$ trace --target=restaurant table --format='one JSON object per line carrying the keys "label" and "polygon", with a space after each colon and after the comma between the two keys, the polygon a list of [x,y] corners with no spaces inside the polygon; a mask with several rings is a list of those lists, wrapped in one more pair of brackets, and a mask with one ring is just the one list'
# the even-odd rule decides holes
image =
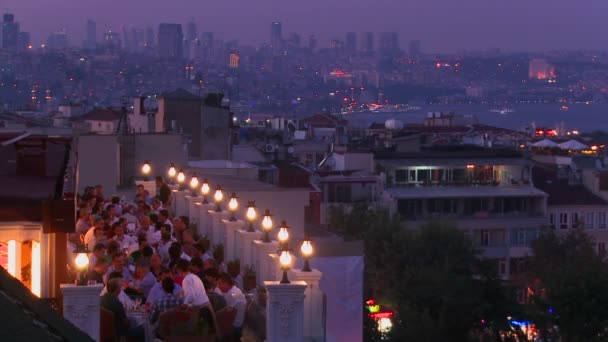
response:
{"label": "restaurant table", "polygon": [[142,311],[128,311],[127,316],[130,322],[134,326],[139,326],[139,325],[143,326],[145,339],[146,342],[150,342],[154,341],[154,332],[152,327],[148,319],[148,314]]}

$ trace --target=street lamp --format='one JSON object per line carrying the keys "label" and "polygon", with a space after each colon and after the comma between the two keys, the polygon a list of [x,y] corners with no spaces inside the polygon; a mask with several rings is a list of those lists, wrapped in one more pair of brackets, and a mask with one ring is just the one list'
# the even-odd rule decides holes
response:
{"label": "street lamp", "polygon": [[144,176],[144,181],[148,181],[149,180],[148,177],[151,172],[151,165],[149,161],[145,161],[143,165],[142,166],[141,170]]}
{"label": "street lamp", "polygon": [[228,208],[231,214],[230,218],[229,220],[233,222],[236,221],[235,213],[238,208],[238,198],[234,192],[233,192],[231,196],[228,204]]}
{"label": "street lamp", "polygon": [[287,271],[291,268],[292,258],[290,253],[286,248],[281,251],[279,259],[280,264],[283,271],[282,279],[281,279],[280,283],[283,284],[289,284],[290,282],[287,275]]}
{"label": "street lamp", "polygon": [[177,174],[177,171],[175,167],[174,163],[171,163],[169,168],[168,171],[168,175],[171,180],[171,184],[175,184],[175,178]]}
{"label": "street lamp", "polygon": [[255,231],[253,227],[253,221],[256,219],[257,215],[255,204],[255,201],[248,201],[247,209],[246,214],[246,218],[249,223],[248,230],[246,231],[250,232],[254,232]]}
{"label": "street lamp", "polygon": [[222,212],[221,205],[220,205],[223,200],[224,197],[223,192],[221,186],[218,185],[215,191],[214,196],[214,200],[216,204],[216,212]]}
{"label": "street lamp", "polygon": [[76,254],[75,263],[78,270],[78,275],[76,281],[76,285],[80,286],[87,285],[87,281],[86,276],[87,270],[89,263],[89,259],[88,255],[90,252],[88,249],[87,245],[81,242],[82,243],[78,243],[74,251],[72,251]]}
{"label": "street lamp", "polygon": [[177,175],[177,178],[176,178],[179,185],[179,189],[182,190],[183,190],[183,184],[185,181],[185,174],[183,170],[184,169],[180,169]]}
{"label": "street lamp", "polygon": [[288,227],[285,220],[283,220],[279,229],[279,231],[277,235],[280,245],[286,247],[289,237]]}
{"label": "street lamp", "polygon": [[199,183],[198,176],[197,178],[196,174],[193,174],[190,183],[191,192],[193,197],[197,197],[198,196],[198,192],[197,190]]}
{"label": "street lamp", "polygon": [[262,221],[262,228],[264,233],[263,240],[264,243],[268,243],[271,242],[269,236],[269,234],[273,227],[273,223],[271,217],[272,216],[269,210],[267,209],[266,208]]}
{"label": "street lamp", "polygon": [[209,203],[207,197],[210,191],[210,187],[208,182],[207,179],[204,179],[202,183],[201,190],[202,196],[203,194],[203,204],[207,204]]}
{"label": "street lamp", "polygon": [[310,272],[312,271],[310,266],[309,261],[314,251],[313,247],[309,238],[305,237],[303,241],[300,249],[303,257],[305,261],[304,266],[302,270],[304,272]]}

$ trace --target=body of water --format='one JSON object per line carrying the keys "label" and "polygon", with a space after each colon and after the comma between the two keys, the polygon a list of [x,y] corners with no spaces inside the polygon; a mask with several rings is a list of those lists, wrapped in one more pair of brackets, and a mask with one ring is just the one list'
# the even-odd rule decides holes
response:
{"label": "body of water", "polygon": [[559,128],[563,127],[567,130],[578,130],[582,132],[590,132],[596,130],[608,131],[608,104],[568,104],[569,110],[565,111],[560,110],[561,105],[554,103],[542,103],[538,104],[519,104],[507,107],[513,110],[513,112],[504,114],[496,113],[490,110],[501,108],[494,105],[474,104],[439,105],[425,106],[419,111],[399,113],[356,113],[343,116],[355,127],[365,127],[374,122],[384,122],[389,119],[397,119],[405,123],[421,123],[428,112],[454,112],[459,115],[474,118],[480,123],[500,127],[514,129],[521,129],[533,127]]}

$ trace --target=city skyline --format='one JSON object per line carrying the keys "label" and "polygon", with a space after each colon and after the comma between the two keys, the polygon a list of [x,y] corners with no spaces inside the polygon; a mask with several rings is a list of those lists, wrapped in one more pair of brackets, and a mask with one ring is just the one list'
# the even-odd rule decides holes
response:
{"label": "city skyline", "polygon": [[506,51],[543,51],[559,49],[588,49],[607,50],[603,35],[589,33],[608,31],[608,23],[603,21],[602,14],[608,7],[604,0],[591,0],[581,5],[563,1],[540,0],[533,3],[521,0],[499,3],[476,0],[456,2],[444,0],[413,0],[405,4],[387,0],[376,1],[373,5],[374,13],[369,14],[370,5],[362,0],[350,1],[347,9],[342,2],[313,0],[308,2],[287,4],[264,0],[254,3],[243,2],[203,4],[193,0],[183,0],[169,4],[161,2],[152,5],[149,1],[137,0],[121,3],[66,0],[57,0],[53,8],[42,8],[33,0],[9,0],[4,3],[3,10],[14,14],[23,31],[31,32],[34,45],[44,43],[50,33],[65,28],[70,36],[70,45],[80,46],[86,35],[86,21],[91,18],[97,22],[97,37],[107,30],[120,30],[121,26],[158,29],[160,23],[186,23],[194,20],[200,32],[211,31],[224,40],[236,40],[244,44],[270,43],[269,24],[274,21],[281,21],[284,38],[293,31],[306,36],[314,34],[320,37],[321,46],[328,46],[333,38],[343,39],[346,32],[373,32],[394,31],[399,33],[402,49],[411,40],[421,40],[424,52],[455,52],[465,50],[485,50],[499,48]]}

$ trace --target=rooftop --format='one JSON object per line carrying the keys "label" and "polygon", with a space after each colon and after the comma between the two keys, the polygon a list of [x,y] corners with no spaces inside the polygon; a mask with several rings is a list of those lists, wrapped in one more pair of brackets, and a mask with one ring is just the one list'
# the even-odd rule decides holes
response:
{"label": "rooftop", "polygon": [[387,188],[386,191],[393,197],[400,199],[425,199],[448,198],[465,198],[488,197],[546,197],[546,193],[532,186],[464,186],[460,187],[456,186],[447,186],[443,187],[405,187]]}
{"label": "rooftop", "polygon": [[87,113],[82,116],[75,118],[78,121],[92,120],[93,121],[115,121],[120,119],[121,113],[115,110],[106,108],[100,108],[102,109],[97,109]]}
{"label": "rooftop", "polygon": [[533,177],[535,186],[548,194],[548,205],[597,205],[608,205],[606,201],[594,194],[582,184],[569,184],[569,178],[558,177],[557,170],[554,168],[541,165],[537,165],[533,170]]}

